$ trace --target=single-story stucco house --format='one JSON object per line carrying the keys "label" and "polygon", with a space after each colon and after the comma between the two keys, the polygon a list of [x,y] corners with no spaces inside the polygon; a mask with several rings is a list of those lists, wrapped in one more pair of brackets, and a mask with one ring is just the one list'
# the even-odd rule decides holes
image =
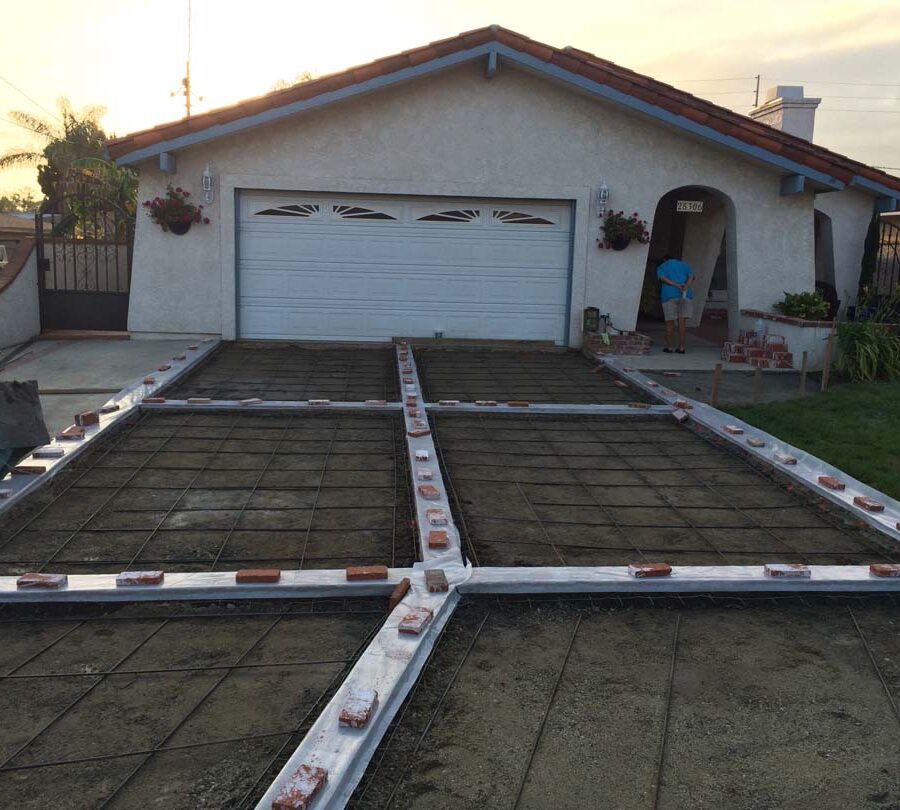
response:
{"label": "single-story stucco house", "polygon": [[[140,201],[163,194],[168,184],[186,188],[203,203],[202,176],[208,176],[212,200],[204,209],[211,221],[179,236],[164,232],[142,213],[137,223],[128,327],[134,333],[182,333],[258,339],[384,341],[396,336],[538,340],[579,347],[582,341],[583,309],[596,306],[620,330],[636,329],[644,284],[663,254],[681,255],[696,268],[698,299],[726,314],[732,335],[742,326],[742,310],[771,310],[784,291],[812,290],[817,280],[829,284],[845,304],[856,292],[865,235],[873,214],[897,209],[900,179],[811,143],[816,100],[804,98],[801,88],[779,87],[748,118],[574,48],[554,48],[493,25],[224,108],[109,141],[110,158],[140,171]],[[599,249],[604,191],[608,208],[647,219],[653,238],[621,250]]]}

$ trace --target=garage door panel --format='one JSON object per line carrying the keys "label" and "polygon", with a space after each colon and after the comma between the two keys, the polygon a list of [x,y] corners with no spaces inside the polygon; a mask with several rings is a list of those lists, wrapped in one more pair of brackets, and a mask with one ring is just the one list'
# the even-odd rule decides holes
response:
{"label": "garage door panel", "polygon": [[[281,193],[242,195],[239,270],[239,335],[249,338],[316,340],[388,340],[397,335],[428,336],[442,330],[446,337],[551,340],[559,343],[565,339],[569,269],[570,213],[567,203],[493,203],[489,201],[466,201],[465,207],[479,215],[461,223],[423,222],[416,219],[431,210],[447,210],[448,201],[432,201],[427,198],[353,198],[354,207],[389,212],[396,220],[359,222],[339,218],[334,196]],[[314,213],[307,216],[257,215],[256,211],[273,210],[278,206]],[[523,219],[551,225],[518,224]],[[465,204],[452,201],[456,211]]]}

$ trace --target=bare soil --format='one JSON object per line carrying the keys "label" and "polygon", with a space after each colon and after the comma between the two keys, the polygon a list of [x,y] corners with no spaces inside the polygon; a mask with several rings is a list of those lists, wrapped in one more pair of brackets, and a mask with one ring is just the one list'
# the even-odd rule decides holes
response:
{"label": "bare soil", "polygon": [[900,699],[900,613],[896,600],[702,599],[629,602],[471,601],[459,607],[396,725],[371,764],[350,806],[358,810],[381,808],[568,810],[722,810],[884,810],[900,807],[900,719],[892,702]]}
{"label": "bare soil", "polygon": [[900,559],[900,553],[873,532],[860,530],[845,512],[805,497],[799,489],[751,464],[745,456],[714,445],[669,419],[633,418],[458,415],[432,415],[433,428],[455,514],[469,558],[478,565],[622,565],[639,561],[665,561],[671,564],[728,565],[798,562],[813,564],[866,564]]}
{"label": "bare soil", "polygon": [[383,617],[383,601],[357,600],[352,606],[339,602],[124,603],[103,605],[7,606],[0,613],[0,711],[5,720],[0,726],[0,806],[7,808],[71,807],[76,808],[251,808],[336,688]]}
{"label": "bare soil", "polygon": [[416,558],[415,538],[410,522],[410,482],[399,414],[264,415],[243,413],[207,414],[189,412],[144,414],[124,430],[107,439],[29,499],[14,514],[0,518],[0,573],[15,574],[33,570],[98,574],[138,566],[182,571],[231,570],[241,567],[338,568],[351,564],[410,565]]}

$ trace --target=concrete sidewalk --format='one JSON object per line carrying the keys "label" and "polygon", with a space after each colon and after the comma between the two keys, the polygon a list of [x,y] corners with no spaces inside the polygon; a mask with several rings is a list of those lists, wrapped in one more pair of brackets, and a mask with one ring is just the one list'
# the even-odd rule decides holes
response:
{"label": "concrete sidewalk", "polygon": [[51,435],[71,424],[74,414],[98,407],[127,384],[140,379],[154,371],[156,367],[184,351],[191,342],[188,338],[174,339],[104,340],[91,339],[58,341],[38,341],[27,346],[0,369],[0,381],[37,379],[41,393],[41,402],[45,423]]}

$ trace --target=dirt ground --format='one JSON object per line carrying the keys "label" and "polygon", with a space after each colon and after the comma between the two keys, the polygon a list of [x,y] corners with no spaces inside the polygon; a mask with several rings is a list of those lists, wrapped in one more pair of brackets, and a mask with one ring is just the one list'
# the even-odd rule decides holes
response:
{"label": "dirt ground", "polygon": [[171,571],[232,570],[242,567],[339,568],[352,564],[411,565],[416,557],[415,535],[410,524],[410,483],[399,415],[376,414],[268,415],[240,413],[208,414],[188,412],[144,414],[71,465],[48,486],[31,496],[14,514],[0,518],[0,572],[10,575],[32,570],[81,573],[98,573],[156,566]]}
{"label": "dirt ground", "polygon": [[396,359],[393,347],[349,347],[298,345],[287,343],[239,342],[223,344],[209,360],[183,380],[162,393],[169,398],[205,397],[236,400],[254,397],[275,401],[284,400],[330,399],[334,401],[363,401],[367,399],[395,400],[399,399]]}
{"label": "dirt ground", "polygon": [[821,564],[860,564],[900,559],[897,552],[853,524],[845,513],[809,501],[791,486],[765,475],[736,452],[720,449],[669,419],[460,415],[432,415],[433,432],[466,555],[478,565],[623,565],[641,560],[686,565],[729,565],[798,562]]}
{"label": "dirt ground", "polygon": [[102,605],[6,606],[0,609],[0,713],[0,806],[7,808],[167,808],[252,808],[352,665],[385,614],[383,599],[328,602],[124,603]]}
{"label": "dirt ground", "polygon": [[463,808],[541,810],[723,810],[883,810],[900,807],[900,719],[892,702],[900,699],[900,609],[894,600],[696,599],[631,602],[469,600],[455,612],[434,655],[365,776],[350,806],[353,810]]}
{"label": "dirt ground", "polygon": [[613,377],[578,352],[565,350],[527,351],[453,348],[455,349],[418,349],[415,355],[426,401],[435,402],[441,399],[468,401],[491,399],[499,401],[526,400],[535,403],[623,403],[649,400],[640,392],[634,389],[617,386]]}

